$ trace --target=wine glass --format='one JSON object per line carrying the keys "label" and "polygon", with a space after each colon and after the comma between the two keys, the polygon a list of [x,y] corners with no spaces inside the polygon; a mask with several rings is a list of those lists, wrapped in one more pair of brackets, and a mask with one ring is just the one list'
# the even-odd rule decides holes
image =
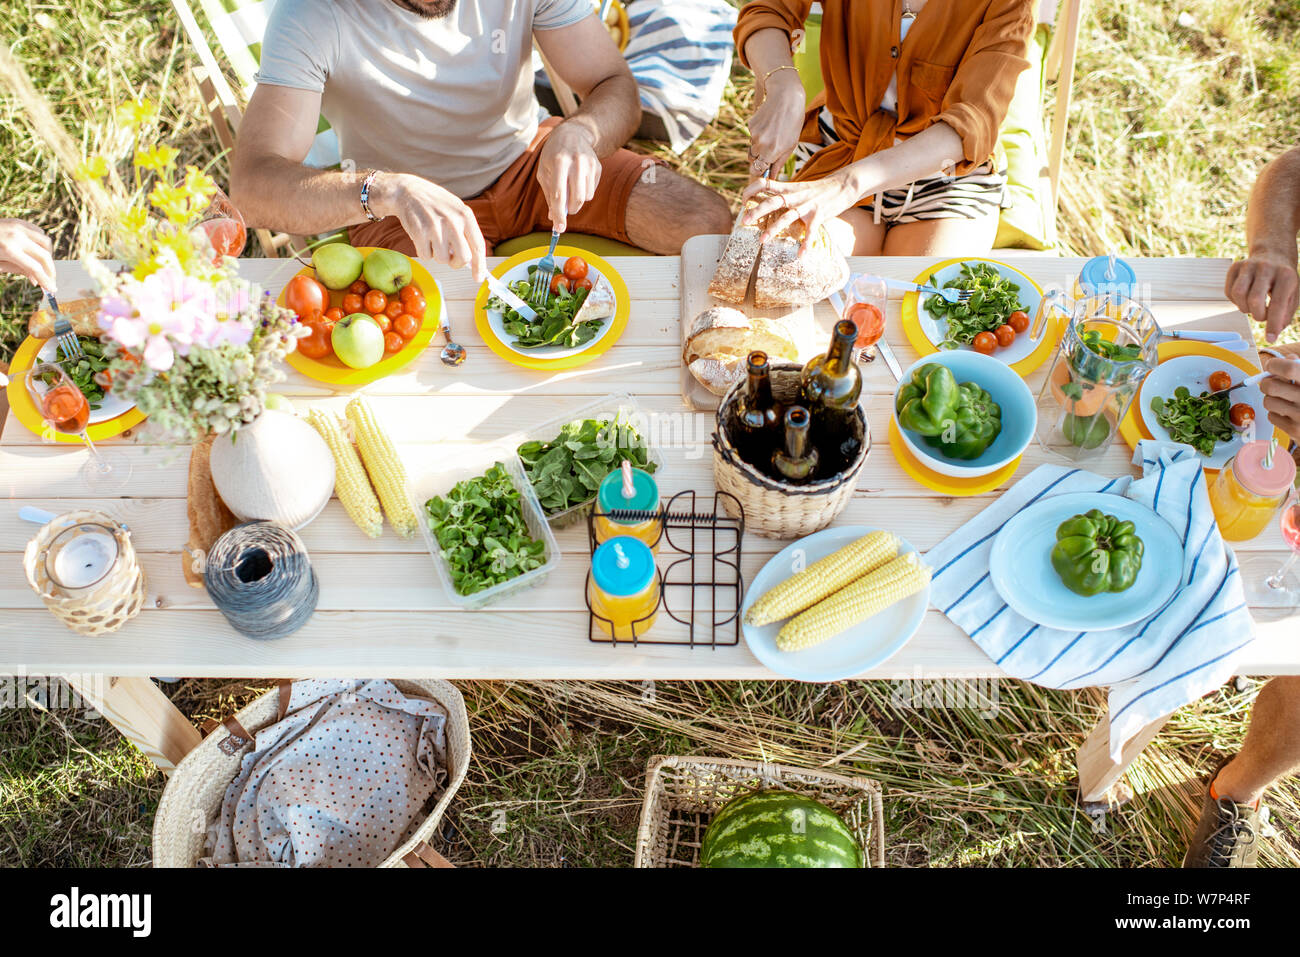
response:
{"label": "wine glass", "polygon": [[1282,537],[1292,551],[1279,568],[1275,560],[1261,556],[1253,557],[1241,563],[1245,595],[1255,617],[1262,620],[1273,620],[1288,617],[1300,608],[1300,537],[1300,500],[1294,491],[1281,509],[1280,526]]}
{"label": "wine glass", "polygon": [[208,207],[200,219],[198,225],[206,234],[216,255],[214,263],[219,264],[222,258],[227,256],[235,258],[241,255],[246,245],[247,233],[243,217],[221,188],[217,186],[214,195]]}
{"label": "wine glass", "polygon": [[25,379],[26,388],[47,426],[41,437],[54,442],[54,432],[80,436],[91,456],[81,469],[81,477],[88,487],[99,492],[118,491],[125,487],[131,476],[131,463],[121,454],[106,454],[99,451],[87,435],[90,412],[89,403],[80,389],[57,363],[40,363],[27,372]]}

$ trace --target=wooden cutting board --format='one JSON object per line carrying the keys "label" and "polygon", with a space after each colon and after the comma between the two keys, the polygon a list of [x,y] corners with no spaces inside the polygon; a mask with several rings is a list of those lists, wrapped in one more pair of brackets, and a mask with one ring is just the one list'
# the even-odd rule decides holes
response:
{"label": "wooden cutting board", "polygon": [[[718,261],[728,237],[724,235],[700,235],[691,238],[683,246],[681,256],[681,272],[679,337],[683,347],[692,320],[703,311],[717,305],[733,306],[752,318],[783,318],[796,329],[800,361],[804,362],[828,348],[836,316],[828,303],[784,309],[757,309],[750,299],[740,306],[714,299],[707,291]],[[721,400],[696,380],[683,361],[681,368],[681,387],[683,400],[689,408],[701,411],[716,410]]]}

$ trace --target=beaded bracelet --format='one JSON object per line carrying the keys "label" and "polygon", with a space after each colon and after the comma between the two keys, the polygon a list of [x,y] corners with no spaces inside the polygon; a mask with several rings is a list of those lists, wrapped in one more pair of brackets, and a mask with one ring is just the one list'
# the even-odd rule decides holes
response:
{"label": "beaded bracelet", "polygon": [[380,217],[376,216],[372,211],[369,204],[370,190],[379,172],[377,169],[370,169],[366,174],[362,182],[360,196],[361,205],[365,214],[370,222],[376,222],[380,221]]}

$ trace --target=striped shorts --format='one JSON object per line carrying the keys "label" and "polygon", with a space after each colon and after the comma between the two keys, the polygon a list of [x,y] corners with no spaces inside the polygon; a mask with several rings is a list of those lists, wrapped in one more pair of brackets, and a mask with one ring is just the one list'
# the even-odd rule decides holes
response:
{"label": "striped shorts", "polygon": [[[935,219],[974,219],[997,213],[1008,204],[1006,172],[996,170],[991,162],[961,176],[936,176],[919,179],[905,187],[889,189],[860,204],[860,208],[872,213],[874,222],[893,225]],[[796,171],[824,146],[838,141],[828,109],[823,108],[818,118],[818,126],[823,142],[819,144],[802,142],[796,147],[794,158]]]}

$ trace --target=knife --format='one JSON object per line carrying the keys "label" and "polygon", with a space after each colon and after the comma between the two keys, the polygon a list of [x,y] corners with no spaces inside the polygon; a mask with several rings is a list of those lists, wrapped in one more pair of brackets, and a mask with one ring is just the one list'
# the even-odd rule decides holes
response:
{"label": "knife", "polygon": [[537,317],[535,310],[526,303],[510,289],[506,283],[489,272],[486,278],[486,282],[491,292],[520,314],[524,319],[530,322],[536,321]]}

